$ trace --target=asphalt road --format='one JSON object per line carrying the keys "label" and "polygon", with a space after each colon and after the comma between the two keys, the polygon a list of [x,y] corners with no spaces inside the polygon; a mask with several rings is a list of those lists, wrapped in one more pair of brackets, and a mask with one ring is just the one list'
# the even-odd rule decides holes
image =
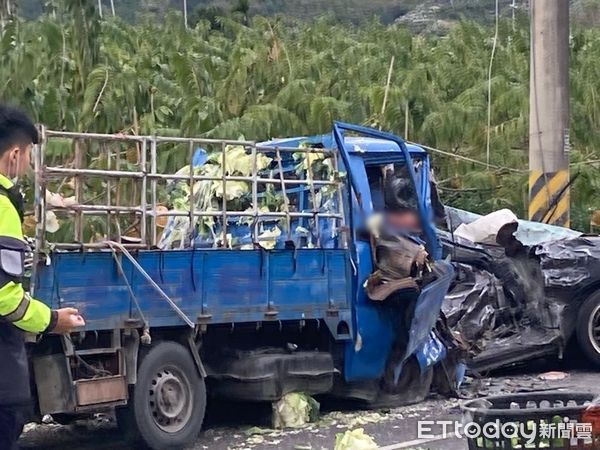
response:
{"label": "asphalt road", "polygon": [[[381,447],[388,450],[405,448],[454,449],[465,449],[465,443],[455,439],[451,446],[448,440],[433,441],[425,440],[418,446],[417,434],[418,420],[460,420],[458,402],[450,400],[429,400],[417,405],[389,410],[370,411],[354,410],[323,411],[319,421],[302,429],[281,431],[269,429],[270,405],[229,405],[220,411],[211,411],[215,417],[209,419],[206,428],[191,449],[238,450],[281,449],[310,450],[333,449],[336,434],[361,427]],[[120,450],[130,448],[121,439],[111,416],[103,416],[91,421],[80,421],[76,425],[62,426],[54,424],[40,425],[29,425],[21,443],[23,449],[52,450],[71,448],[91,450],[109,449]],[[335,405],[323,405],[329,409]],[[432,434],[439,434],[432,430]]]}
{"label": "asphalt road", "polygon": [[[419,420],[461,420],[459,400],[433,398],[416,405],[386,410],[372,411],[357,410],[326,402],[322,403],[322,413],[319,421],[302,429],[281,431],[269,429],[270,405],[266,404],[241,405],[223,404],[209,406],[205,428],[194,445],[189,449],[239,450],[246,449],[251,450],[274,449],[312,450],[333,449],[336,435],[352,429],[363,428],[383,450],[410,449],[451,450],[463,450],[467,448],[466,440],[453,437],[441,438],[442,427],[434,425],[429,434],[434,437],[419,439],[417,433]],[[130,448],[120,437],[113,419],[109,416],[100,416],[94,420],[78,422],[74,425],[64,426],[55,424],[37,425],[28,425],[21,441],[22,448],[32,450],[62,450],[69,448],[88,450],[112,449],[121,450]],[[502,393],[555,389],[561,388],[575,391],[600,392],[597,372],[589,368],[581,369],[570,369],[563,380],[542,381],[536,372],[525,374],[509,374],[499,377],[476,380],[468,387],[470,395],[480,396]]]}

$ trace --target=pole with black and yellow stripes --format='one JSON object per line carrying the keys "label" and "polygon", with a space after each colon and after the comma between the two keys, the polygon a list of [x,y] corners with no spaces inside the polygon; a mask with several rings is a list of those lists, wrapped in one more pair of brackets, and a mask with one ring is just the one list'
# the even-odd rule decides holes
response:
{"label": "pole with black and yellow stripes", "polygon": [[529,137],[529,220],[570,227],[569,159],[569,16],[569,0],[530,0],[531,22],[530,112]]}

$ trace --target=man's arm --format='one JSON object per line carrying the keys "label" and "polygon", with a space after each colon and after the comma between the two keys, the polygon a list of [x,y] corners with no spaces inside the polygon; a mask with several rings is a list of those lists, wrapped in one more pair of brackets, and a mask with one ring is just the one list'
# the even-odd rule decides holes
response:
{"label": "man's arm", "polygon": [[23,289],[21,282],[24,272],[23,264],[26,246],[22,238],[21,224],[18,214],[6,197],[0,195],[0,317],[10,322],[17,327],[25,331],[37,333],[54,331],[58,318],[58,314],[43,303],[30,297]]}

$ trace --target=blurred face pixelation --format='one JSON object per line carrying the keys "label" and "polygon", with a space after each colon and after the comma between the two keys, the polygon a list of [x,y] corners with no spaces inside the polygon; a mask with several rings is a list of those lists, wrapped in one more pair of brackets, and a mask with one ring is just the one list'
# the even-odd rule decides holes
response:
{"label": "blurred face pixelation", "polygon": [[402,211],[391,211],[386,214],[386,218],[389,224],[393,227],[399,229],[403,229],[407,230],[416,231],[420,229],[420,223],[419,219],[417,215],[414,211],[410,210],[406,210]]}
{"label": "blurred face pixelation", "polygon": [[14,145],[12,148],[5,152],[2,158],[2,165],[4,168],[4,175],[11,179],[15,180],[24,175],[30,170],[31,164],[31,154],[33,145],[31,143],[26,145]]}

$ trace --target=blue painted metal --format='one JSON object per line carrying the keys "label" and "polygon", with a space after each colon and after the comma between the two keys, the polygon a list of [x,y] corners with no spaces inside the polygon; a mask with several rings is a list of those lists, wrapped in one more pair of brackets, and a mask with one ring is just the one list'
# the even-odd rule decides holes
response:
{"label": "blue painted metal", "polygon": [[[380,165],[395,163],[405,163],[407,158],[420,164],[419,168],[415,170],[414,165],[409,165],[409,170],[414,172],[413,182],[418,194],[418,203],[424,228],[428,250],[434,259],[442,258],[442,249],[433,224],[429,179],[429,161],[427,153],[424,149],[416,145],[404,143],[402,139],[394,135],[365,127],[336,122],[331,134],[276,139],[260,143],[259,146],[272,147],[278,146],[291,148],[299,146],[304,143],[315,145],[319,144],[326,148],[342,148],[341,154],[343,158],[343,167],[350,165],[348,172],[354,191],[360,193],[361,205],[357,205],[355,200],[347,199],[354,205],[355,213],[349,218],[350,228],[358,228],[363,225],[362,220],[373,211],[370,189],[364,171],[359,173],[359,166]],[[362,134],[364,136],[344,136],[344,130]]]}
{"label": "blue painted metal", "polygon": [[[375,305],[368,298],[363,288],[360,286],[355,292],[355,301],[353,309],[355,334],[354,341],[346,344],[344,352],[344,376],[347,381],[355,381],[375,379],[379,378],[382,374],[396,335],[396,328],[399,321],[398,317],[393,314],[393,310],[383,308],[379,305]],[[357,279],[364,281],[373,271],[370,245],[366,242],[357,242],[358,266],[358,274]]]}
{"label": "blue painted metal", "polygon": [[[336,122],[333,128],[333,134],[337,147],[344,156],[344,162],[352,169],[349,173],[353,189],[360,193],[361,204],[359,208],[354,208],[354,220],[350,226],[359,227],[364,226],[363,219],[374,212],[365,166],[407,162],[407,168],[418,197],[417,202],[428,251],[436,261],[442,256],[441,248],[432,219],[433,215],[431,205],[429,179],[429,163],[426,152],[418,146],[407,146],[402,139],[393,135],[368,128]],[[367,299],[362,285],[373,269],[370,248],[366,243],[357,243],[353,249],[355,259],[359,268],[358,276],[353,285],[355,304],[354,310],[356,335],[354,343],[347,343],[345,351],[345,379],[353,381],[376,378],[382,375],[390,350],[396,337],[395,329],[401,321],[389,310],[385,310]],[[445,276],[425,288],[417,300],[416,310],[409,334],[410,339],[406,357],[402,362],[428,341],[428,335],[439,316],[441,304],[448,287]],[[345,137],[344,132],[352,132],[360,136]],[[419,162],[419,170],[415,169],[415,162]],[[428,309],[422,305],[429,305]]]}
{"label": "blue painted metal", "polygon": [[409,332],[409,340],[404,358],[395,369],[394,373],[396,382],[398,380],[405,362],[412,355],[428,341],[429,334],[434,327],[439,315],[442,303],[453,278],[454,272],[453,266],[448,262],[444,261],[437,261],[434,270],[437,279],[426,286],[418,297]]}
{"label": "blue painted metal", "polygon": [[415,353],[416,358],[422,373],[428,368],[432,366],[436,363],[444,359],[446,355],[446,348],[433,331],[431,332],[428,340],[417,349]]}
{"label": "blue painted metal", "polygon": [[[201,316],[211,316],[210,323],[253,322],[273,319],[277,320],[320,319],[326,316],[328,310],[350,311],[350,296],[348,280],[351,276],[346,250],[312,249],[292,251],[276,250],[271,251],[249,250],[243,251],[197,250],[141,251],[134,255],[141,266],[192,321]],[[126,320],[138,317],[127,290],[125,282],[119,275],[111,252],[93,252],[88,253],[54,253],[51,265],[38,268],[36,295],[54,308],[67,304],[74,305],[81,310],[86,319],[86,329],[93,330],[122,328]],[[182,326],[182,321],[125,258],[122,262],[124,271],[151,327]]]}
{"label": "blue painted metal", "polygon": [[[388,141],[395,144],[400,151],[404,161],[411,161],[412,157],[406,145],[402,139],[392,134],[375,130],[370,128],[338,122],[335,122],[333,134],[342,155],[350,151],[357,153],[370,153],[365,150],[363,151],[356,149],[356,146],[349,149],[349,144],[344,144],[343,132],[347,131],[357,133],[369,137],[377,139],[376,145],[382,146],[381,141]],[[418,196],[418,206],[423,232],[425,236],[427,244],[427,249],[434,259],[438,259],[442,257],[441,250],[434,224],[431,220],[431,208],[427,208],[427,199],[423,197],[423,193],[418,189],[416,170],[413,164],[407,164],[407,169],[412,182],[416,189]],[[382,148],[375,152],[395,155],[399,152],[388,143],[388,147]],[[360,145],[357,146],[362,149]]]}
{"label": "blue painted metal", "polygon": [[[396,156],[400,149],[396,143],[383,138],[345,136],[345,145],[350,149],[350,153],[362,153]],[[320,144],[327,148],[335,148],[336,144],[332,134],[326,134],[322,135],[298,137],[276,139],[259,143],[258,146],[271,147],[286,147],[291,148],[298,147],[301,143],[316,144]],[[422,156],[427,156],[427,152],[423,148],[416,145],[404,143],[412,158]],[[371,129],[367,128],[369,130],[376,131]]]}
{"label": "blue painted metal", "polygon": [[[281,320],[323,319],[332,330],[335,326],[331,312],[349,325],[351,339],[345,345],[344,377],[348,381],[372,379],[381,377],[400,322],[394,313],[368,300],[362,285],[374,268],[369,243],[356,240],[356,231],[365,225],[365,218],[374,211],[365,166],[407,162],[408,171],[418,194],[418,205],[428,250],[435,259],[441,258],[441,249],[433,226],[428,178],[429,164],[426,152],[418,146],[408,145],[398,137],[372,129],[336,122],[330,135],[281,139],[258,145],[297,147],[303,142],[320,143],[327,148],[338,147],[341,157],[340,170],[347,173],[348,184],[343,189],[344,205],[350,230],[350,249],[339,249],[335,240],[320,249],[285,250],[280,248],[271,251],[253,250],[241,251],[197,248],[192,250],[141,251],[134,255],[141,266],[191,320],[212,324]],[[95,330],[122,328],[127,319],[137,318],[137,312],[110,252],[54,253],[50,266],[40,266],[36,274],[36,294],[54,308],[69,303],[78,307],[86,318],[86,329]],[[440,306],[448,285],[448,271],[440,279],[426,287],[419,298],[410,331],[409,355],[418,352],[425,355],[431,329],[439,314]],[[127,260],[123,260],[123,268],[151,328],[183,325],[182,321]],[[298,190],[301,205],[307,205],[305,190]],[[284,171],[294,170],[293,160],[285,160]],[[227,228],[243,235],[248,231],[241,226]],[[195,163],[202,164],[201,151]],[[348,132],[362,136],[344,136]]]}

